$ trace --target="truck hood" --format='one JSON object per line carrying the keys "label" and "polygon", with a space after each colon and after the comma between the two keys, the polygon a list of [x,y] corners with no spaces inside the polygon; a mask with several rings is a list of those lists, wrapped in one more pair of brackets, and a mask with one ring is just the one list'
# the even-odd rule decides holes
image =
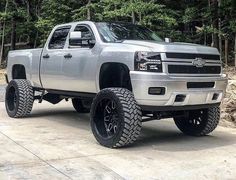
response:
{"label": "truck hood", "polygon": [[129,45],[134,45],[141,46],[149,48],[153,51],[158,52],[169,52],[184,53],[209,54],[215,54],[219,55],[219,53],[217,49],[215,48],[201,45],[188,43],[182,43],[178,42],[170,43],[162,42],[146,41],[130,40],[126,40],[121,43]]}

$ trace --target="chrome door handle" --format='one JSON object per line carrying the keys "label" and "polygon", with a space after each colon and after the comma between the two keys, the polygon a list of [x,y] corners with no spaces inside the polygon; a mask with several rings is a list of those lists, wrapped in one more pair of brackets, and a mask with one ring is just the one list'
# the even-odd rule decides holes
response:
{"label": "chrome door handle", "polygon": [[42,58],[46,59],[50,58],[49,54],[46,54],[42,56],[44,57]]}
{"label": "chrome door handle", "polygon": [[68,59],[72,58],[72,56],[69,52],[68,54],[64,55],[64,58]]}

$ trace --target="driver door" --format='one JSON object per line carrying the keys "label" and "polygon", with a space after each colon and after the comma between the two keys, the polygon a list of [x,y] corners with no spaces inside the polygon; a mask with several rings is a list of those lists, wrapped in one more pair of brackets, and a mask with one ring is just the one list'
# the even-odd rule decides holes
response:
{"label": "driver door", "polygon": [[[71,45],[71,39],[69,39],[69,43],[67,48],[65,50],[65,56],[63,60],[62,70],[65,88],[69,91],[95,93],[96,91],[96,86],[95,82],[96,78],[96,67],[98,58],[98,54],[96,45],[95,41],[95,37],[93,33],[91,28],[87,25],[77,25],[73,31],[71,32],[81,32],[81,38],[76,41],[78,42],[73,42],[73,45]],[[93,42],[92,44],[90,43]]]}

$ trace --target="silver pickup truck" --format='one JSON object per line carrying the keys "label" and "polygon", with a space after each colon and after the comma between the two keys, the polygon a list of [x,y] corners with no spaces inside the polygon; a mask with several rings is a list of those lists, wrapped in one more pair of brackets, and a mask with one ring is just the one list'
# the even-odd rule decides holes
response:
{"label": "silver pickup truck", "polygon": [[71,99],[73,106],[78,113],[91,113],[91,128],[96,139],[101,145],[112,148],[126,146],[136,141],[141,131],[141,123],[150,120],[169,118],[173,118],[176,125],[184,134],[195,136],[203,136],[208,134],[216,128],[220,119],[220,104],[224,95],[227,84],[227,78],[222,72],[222,64],[218,50],[214,48],[194,44],[180,43],[173,43],[164,41],[153,32],[146,28],[141,26],[127,23],[82,21],[59,25],[54,28],[49,36],[44,48],[40,49],[19,50],[9,52],[7,68],[7,85],[5,102],[8,115],[15,118],[23,117],[30,114],[35,99],[41,102],[45,100],[54,104],[58,103],[64,99]]}

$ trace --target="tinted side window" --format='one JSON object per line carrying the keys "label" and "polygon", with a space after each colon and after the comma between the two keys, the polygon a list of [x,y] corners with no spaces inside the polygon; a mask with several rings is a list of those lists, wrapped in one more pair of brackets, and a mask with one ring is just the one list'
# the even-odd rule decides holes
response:
{"label": "tinted side window", "polygon": [[66,41],[66,39],[70,30],[70,27],[62,27],[64,28],[59,28],[55,30],[50,41],[49,45],[49,49],[63,49]]}

